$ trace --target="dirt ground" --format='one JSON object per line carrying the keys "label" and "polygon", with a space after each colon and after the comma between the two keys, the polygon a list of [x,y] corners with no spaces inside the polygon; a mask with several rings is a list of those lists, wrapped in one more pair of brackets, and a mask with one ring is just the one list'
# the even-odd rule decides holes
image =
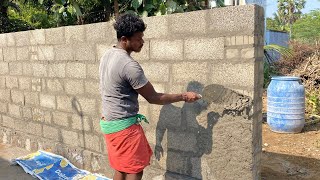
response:
{"label": "dirt ground", "polygon": [[301,133],[295,134],[281,134],[272,132],[269,128],[267,124],[263,124],[263,141],[262,145],[263,149],[262,158],[262,180],[296,180],[300,179],[313,180],[320,180],[320,125],[314,125],[306,127]]}
{"label": "dirt ground", "polygon": [[[293,134],[281,134],[272,132],[266,122],[263,124],[262,139],[263,139],[262,144],[263,151],[262,156],[262,173],[262,180],[320,180],[320,123],[305,126],[301,133]],[[266,100],[264,97],[264,107],[263,109],[266,113]]]}

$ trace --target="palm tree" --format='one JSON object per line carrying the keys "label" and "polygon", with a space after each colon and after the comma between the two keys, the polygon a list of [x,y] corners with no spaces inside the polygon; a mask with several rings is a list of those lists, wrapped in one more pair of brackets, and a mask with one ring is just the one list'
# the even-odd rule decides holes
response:
{"label": "palm tree", "polygon": [[300,18],[302,13],[301,11],[304,7],[306,2],[306,0],[278,0],[278,14],[282,19],[282,21],[289,25],[289,34],[291,38],[292,30],[292,25],[296,20]]}
{"label": "palm tree", "polygon": [[286,29],[286,24],[283,17],[280,17],[282,16],[278,13],[274,13],[273,16],[274,14],[274,19],[276,23],[279,27],[281,31],[285,31]]}

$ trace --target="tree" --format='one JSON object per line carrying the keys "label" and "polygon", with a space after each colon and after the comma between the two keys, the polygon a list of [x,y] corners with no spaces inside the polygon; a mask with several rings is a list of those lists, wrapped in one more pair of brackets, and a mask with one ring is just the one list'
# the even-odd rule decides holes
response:
{"label": "tree", "polygon": [[267,18],[267,29],[272,30],[279,31],[288,32],[288,27],[283,20],[283,18],[279,15],[277,14],[279,13],[273,13],[274,17],[272,18]]}
{"label": "tree", "polygon": [[[165,0],[167,1],[159,0],[128,0],[130,1],[124,0],[119,0],[119,5],[120,7],[119,12],[121,13],[125,12],[130,11],[141,16],[155,16],[175,13],[179,13],[192,11],[204,9],[208,9],[209,5],[208,0]],[[223,0],[217,0],[216,3],[218,7],[224,6]]]}
{"label": "tree", "polygon": [[[16,13],[20,13],[19,1],[11,0],[0,0],[0,25],[1,23],[0,29],[0,33],[5,33],[14,31],[28,30],[33,28],[27,23],[20,19],[15,19],[11,20],[9,17],[9,10],[12,10],[16,12]],[[28,0],[24,0],[26,1]]]}
{"label": "tree", "polygon": [[36,3],[29,1],[31,2],[17,2],[20,8],[20,12],[13,11],[9,9],[9,13],[8,14],[10,19],[13,20],[21,20],[28,24],[28,25],[34,29],[41,28],[48,28],[52,27],[56,24],[53,18],[53,14],[49,11],[49,13],[46,8],[46,7],[36,2]]}
{"label": "tree", "polygon": [[85,0],[82,2],[79,1],[79,5],[81,10],[83,14],[83,17],[84,23],[91,23],[100,22],[109,21],[111,16],[113,15],[113,12],[111,2],[110,0]]}
{"label": "tree", "polygon": [[[109,21],[111,17],[117,17],[120,13],[129,12],[142,16],[155,16],[175,13],[179,13],[205,9],[209,8],[209,0],[0,0],[0,20],[1,25],[0,32],[8,32],[38,28],[48,28],[57,26],[61,26],[79,24],[85,24],[98,22]],[[27,28],[6,28],[10,26],[14,27],[15,26],[7,22],[18,19],[20,24],[25,24]],[[8,7],[16,8],[15,12],[11,12],[11,17],[8,17]],[[223,0],[216,0],[217,7],[224,6]],[[22,13],[19,12],[19,6],[23,7]],[[1,17],[5,17],[6,21],[2,21]]]}
{"label": "tree", "polygon": [[277,12],[282,21],[289,26],[289,34],[291,38],[292,32],[292,26],[295,21],[300,18],[302,13],[301,11],[304,7],[306,2],[306,0],[278,0],[278,12]]}
{"label": "tree", "polygon": [[293,39],[294,39],[310,43],[312,43],[318,40],[319,42],[320,38],[320,10],[316,10],[314,11],[310,11],[312,12],[303,15],[301,19],[297,20],[293,25],[293,33],[292,35]]}
{"label": "tree", "polygon": [[76,21],[78,25],[79,24],[83,24],[83,15],[80,9],[80,7],[77,1],[75,0],[54,0],[53,3],[52,7],[50,9],[54,14],[55,18],[57,22],[57,26],[64,25],[70,25],[75,24]]}

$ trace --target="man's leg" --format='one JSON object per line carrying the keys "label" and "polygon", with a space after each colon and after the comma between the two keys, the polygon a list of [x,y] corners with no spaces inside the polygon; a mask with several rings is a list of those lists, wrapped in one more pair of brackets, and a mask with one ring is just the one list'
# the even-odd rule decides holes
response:
{"label": "man's leg", "polygon": [[114,175],[113,180],[125,180],[126,178],[126,173],[115,170],[115,171]]}
{"label": "man's leg", "polygon": [[141,180],[143,175],[143,171],[140,172],[136,174],[127,174],[126,176],[126,180]]}

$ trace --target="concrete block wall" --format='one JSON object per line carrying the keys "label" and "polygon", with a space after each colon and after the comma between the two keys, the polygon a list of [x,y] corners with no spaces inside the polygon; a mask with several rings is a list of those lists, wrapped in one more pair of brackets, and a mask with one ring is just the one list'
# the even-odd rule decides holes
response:
{"label": "concrete block wall", "polygon": [[[148,139],[155,153],[150,166],[145,170],[144,179],[260,179],[262,86],[263,80],[263,37],[264,27],[263,8],[253,5],[214,9],[166,16],[143,18],[147,26],[144,47],[140,53],[131,55],[143,66],[146,75],[159,92],[178,93],[190,90],[202,93],[209,88],[209,93],[215,93],[217,89],[210,89],[212,85],[220,87],[229,95],[222,101],[216,102],[178,103],[162,106],[149,104],[140,96],[140,113],[145,114],[150,121],[149,125],[143,124]],[[98,70],[100,58],[106,50],[116,43],[116,36],[111,22],[86,25],[55,28],[4,34],[0,34],[0,142],[11,144],[33,151],[42,149],[63,155],[78,167],[94,172],[103,173],[111,178],[113,172],[108,163],[104,140],[99,128],[99,118],[101,110],[101,102],[99,93]],[[234,103],[240,99],[249,105],[242,106],[235,111],[228,109],[226,102]]]}

